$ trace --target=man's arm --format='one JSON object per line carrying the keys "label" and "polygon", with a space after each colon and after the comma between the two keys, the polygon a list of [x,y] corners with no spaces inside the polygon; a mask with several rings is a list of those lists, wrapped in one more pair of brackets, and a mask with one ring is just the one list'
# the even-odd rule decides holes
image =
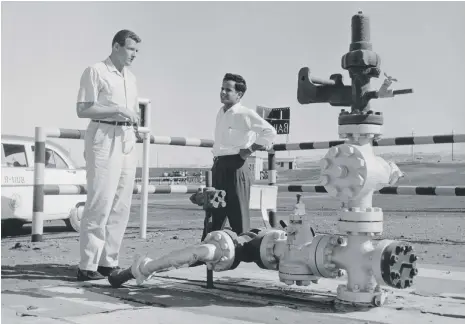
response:
{"label": "man's arm", "polygon": [[253,110],[250,110],[248,116],[248,121],[250,129],[257,134],[257,138],[254,144],[253,143],[249,150],[254,151],[261,149],[270,149],[274,143],[275,139],[276,139],[277,133],[274,127],[264,119],[260,116]]}
{"label": "man's arm", "polygon": [[100,83],[98,73],[94,67],[88,67],[82,74],[80,82],[80,87],[77,100],[76,110],[78,118],[88,118],[95,119],[112,117],[121,114],[122,110],[119,106],[103,106],[97,102],[100,87]]}

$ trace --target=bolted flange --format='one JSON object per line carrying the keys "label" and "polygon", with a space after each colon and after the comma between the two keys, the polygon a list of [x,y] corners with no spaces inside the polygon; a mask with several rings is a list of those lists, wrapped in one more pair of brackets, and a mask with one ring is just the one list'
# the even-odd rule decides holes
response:
{"label": "bolted flange", "polygon": [[414,250],[411,244],[400,242],[393,242],[384,249],[381,258],[381,275],[384,282],[391,287],[402,289],[412,286],[414,277],[418,275],[418,269],[416,265],[417,257],[414,253]]}
{"label": "bolted flange", "polygon": [[208,268],[215,271],[222,271],[229,270],[233,264],[235,259],[235,247],[234,243],[232,239],[226,232],[222,231],[215,231],[208,234],[207,235],[202,243],[209,244],[214,244],[221,251],[218,259],[211,262],[206,262]]}

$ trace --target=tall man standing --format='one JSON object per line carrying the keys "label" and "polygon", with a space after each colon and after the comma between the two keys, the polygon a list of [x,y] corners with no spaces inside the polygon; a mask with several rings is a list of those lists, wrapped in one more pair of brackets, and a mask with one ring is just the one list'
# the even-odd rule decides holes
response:
{"label": "tall man standing", "polygon": [[81,281],[102,279],[118,267],[118,256],[129,216],[137,162],[135,143],[134,125],[139,123],[138,108],[138,97],[135,77],[128,68],[136,57],[141,39],[130,30],[121,30],[113,37],[111,54],[108,58],[85,69],[81,78],[77,101],[77,117],[91,119],[85,134],[85,153],[87,176],[87,198],[81,222],[80,237],[80,261],[76,278]]}
{"label": "tall man standing", "polygon": [[[226,191],[226,207],[212,210],[212,231],[221,229],[227,216],[232,230],[238,234],[250,229],[249,209],[250,189],[253,179],[246,160],[252,153],[259,149],[270,149],[277,135],[276,129],[254,111],[242,105],[241,100],[247,89],[246,82],[242,76],[234,74],[227,73],[223,79],[220,97],[223,105],[217,114],[213,148],[214,162],[212,169],[213,188]],[[202,240],[206,235],[206,229],[204,229]]]}

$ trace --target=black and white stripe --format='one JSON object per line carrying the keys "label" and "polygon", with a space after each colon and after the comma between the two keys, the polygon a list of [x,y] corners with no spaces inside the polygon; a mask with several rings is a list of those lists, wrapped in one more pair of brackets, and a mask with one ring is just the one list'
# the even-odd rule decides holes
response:
{"label": "black and white stripe", "polygon": [[[159,136],[150,136],[150,143],[153,144],[166,145],[181,146],[204,147],[209,148],[213,147],[214,142],[213,140],[181,137]],[[142,143],[142,141],[138,140],[137,143]]]}
{"label": "black and white stripe", "polygon": [[[437,186],[433,187],[411,186],[395,186],[391,187],[385,187],[378,191],[373,192],[376,194],[401,195],[415,195],[438,196],[465,196],[465,187],[461,186]],[[306,185],[294,185],[278,184],[278,192],[304,192],[323,193],[327,193],[327,192],[324,186]]]}
{"label": "black and white stripe", "polygon": [[[384,138],[373,141],[373,146],[389,146],[412,145],[444,144],[449,143],[465,143],[465,134],[458,134],[456,135],[444,135],[422,136],[406,137]],[[305,150],[327,149],[345,143],[345,140],[334,140],[336,141],[318,142],[284,143],[273,145],[273,151],[282,151]]]}
{"label": "black and white stripe", "polygon": [[45,143],[47,134],[44,128],[40,127],[35,127],[34,166],[34,174],[33,197],[33,207],[31,241],[34,242],[41,242],[43,239],[43,229],[44,207],[44,187],[45,179],[44,181],[45,167]]}
{"label": "black and white stripe", "polygon": [[[189,194],[196,193],[200,189],[206,186],[199,186],[177,185],[162,185],[158,186],[152,185],[148,185],[148,194]],[[87,195],[87,190],[86,185],[43,185],[42,188],[44,195]],[[135,185],[133,189],[133,194],[142,194],[142,185]]]}

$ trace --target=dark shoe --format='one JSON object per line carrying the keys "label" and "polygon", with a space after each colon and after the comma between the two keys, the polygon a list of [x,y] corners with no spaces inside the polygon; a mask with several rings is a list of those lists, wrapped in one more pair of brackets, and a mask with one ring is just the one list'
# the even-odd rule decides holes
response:
{"label": "dark shoe", "polygon": [[100,274],[100,273],[96,271],[84,270],[78,269],[77,274],[77,280],[80,281],[87,281],[104,279],[105,277]]}
{"label": "dark shoe", "polygon": [[107,277],[114,271],[120,269],[120,267],[116,266],[117,267],[112,267],[98,266],[97,270],[102,276]]}

